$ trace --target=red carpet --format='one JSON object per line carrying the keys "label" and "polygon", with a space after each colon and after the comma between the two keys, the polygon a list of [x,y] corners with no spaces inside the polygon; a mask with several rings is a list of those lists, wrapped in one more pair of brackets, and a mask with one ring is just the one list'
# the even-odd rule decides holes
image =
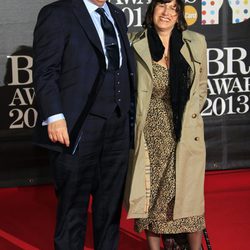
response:
{"label": "red carpet", "polygon": [[[53,232],[55,217],[56,200],[54,194],[52,186],[38,186],[36,187],[4,188],[0,189],[0,250],[53,250]],[[207,229],[213,250],[245,250],[250,249],[250,170],[236,170],[234,171],[225,171],[207,172],[205,185],[206,205],[206,213]],[[133,225],[132,221],[126,219],[126,213],[123,211],[121,223],[121,237],[119,250],[147,250],[144,234],[139,235],[133,232]],[[93,249],[91,230],[91,220],[89,220],[89,227],[85,250]]]}

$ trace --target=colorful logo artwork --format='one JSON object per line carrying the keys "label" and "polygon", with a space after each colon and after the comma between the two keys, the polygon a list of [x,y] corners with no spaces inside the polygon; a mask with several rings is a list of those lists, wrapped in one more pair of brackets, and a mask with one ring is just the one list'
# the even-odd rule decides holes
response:
{"label": "colorful logo artwork", "polygon": [[196,10],[193,6],[189,5],[186,5],[185,8],[185,19],[187,23],[189,26],[194,24],[197,20],[198,16],[198,14]]}
{"label": "colorful logo artwork", "polygon": [[[219,11],[223,5],[223,4],[227,4],[226,1],[227,1],[232,11],[232,23],[237,24],[235,23],[240,23],[250,18],[250,0],[202,0],[201,5],[202,3],[202,25],[208,25],[219,24],[219,16]],[[223,12],[220,13],[221,14],[223,14]]]}

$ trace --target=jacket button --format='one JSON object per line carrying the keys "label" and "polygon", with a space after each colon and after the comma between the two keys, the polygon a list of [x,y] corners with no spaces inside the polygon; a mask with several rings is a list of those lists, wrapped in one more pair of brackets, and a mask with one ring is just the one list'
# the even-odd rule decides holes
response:
{"label": "jacket button", "polygon": [[196,113],[192,114],[192,118],[196,118],[198,116],[195,114]]}
{"label": "jacket button", "polygon": [[199,137],[195,137],[194,139],[195,141],[199,141]]}

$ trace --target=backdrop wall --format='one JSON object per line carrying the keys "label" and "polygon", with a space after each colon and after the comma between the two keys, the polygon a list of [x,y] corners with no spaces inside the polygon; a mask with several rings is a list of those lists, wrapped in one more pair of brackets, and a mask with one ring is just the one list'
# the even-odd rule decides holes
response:
{"label": "backdrop wall", "polygon": [[[214,1],[208,0],[185,0],[186,19],[191,30],[198,31],[206,36],[208,44],[208,98],[202,114],[205,121],[205,133],[207,148],[207,170],[220,169],[243,168],[250,167],[250,114],[249,110],[250,102],[250,33],[250,0],[218,0]],[[0,186],[26,185],[49,182],[51,177],[46,151],[32,146],[32,135],[37,116],[32,75],[32,47],[33,31],[40,8],[54,0],[0,0],[0,35],[1,39],[0,48]],[[141,25],[144,18],[145,11],[151,0],[109,0],[123,10],[126,15],[129,31],[137,31],[141,29]]]}

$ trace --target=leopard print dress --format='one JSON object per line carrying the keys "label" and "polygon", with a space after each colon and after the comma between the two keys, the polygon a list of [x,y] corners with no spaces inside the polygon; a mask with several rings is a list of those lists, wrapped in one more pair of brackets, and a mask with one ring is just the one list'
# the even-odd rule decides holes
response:
{"label": "leopard print dress", "polygon": [[166,68],[153,61],[153,89],[149,108],[144,129],[145,138],[149,154],[150,166],[151,194],[150,192],[149,213],[148,218],[138,219],[135,220],[135,231],[140,232],[145,229],[158,234],[172,234],[198,231],[205,229],[205,223],[204,216],[197,216],[173,220],[173,211],[175,199],[175,158],[176,140],[175,140],[171,106],[170,99],[170,91],[168,71]]}

